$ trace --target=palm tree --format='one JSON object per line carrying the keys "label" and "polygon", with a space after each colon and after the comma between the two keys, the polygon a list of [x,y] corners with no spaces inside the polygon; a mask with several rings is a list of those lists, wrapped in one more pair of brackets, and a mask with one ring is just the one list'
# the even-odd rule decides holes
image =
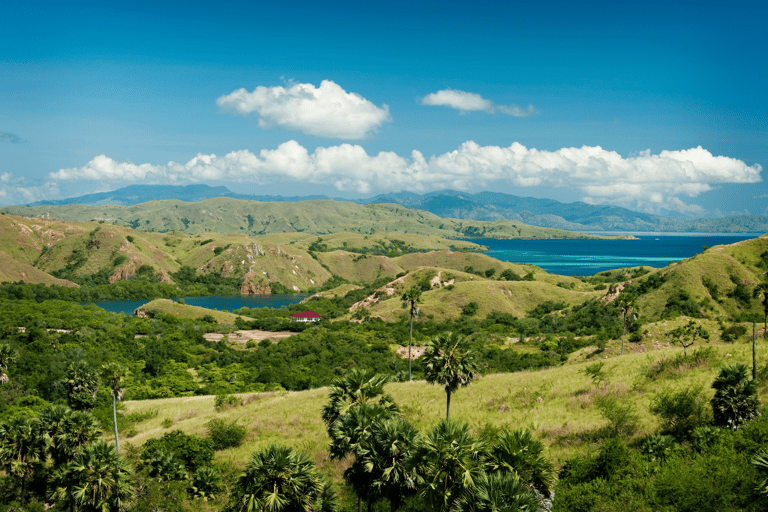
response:
{"label": "palm tree", "polygon": [[635,306],[635,301],[634,297],[629,297],[621,296],[616,300],[616,304],[621,312],[622,313],[623,321],[622,343],[621,348],[621,355],[623,355],[628,316],[631,311]]}
{"label": "palm tree", "polygon": [[217,495],[222,493],[224,489],[224,484],[219,472],[209,467],[201,467],[197,469],[192,477],[190,491],[193,497],[202,499],[205,501],[214,500]]}
{"label": "palm tree", "polygon": [[113,402],[113,417],[116,446],[116,450],[119,455],[119,446],[118,427],[116,413],[116,401],[122,400],[124,393],[121,387],[121,382],[128,374],[128,370],[114,361],[100,366],[100,372],[102,381],[109,386]]}
{"label": "palm tree", "polygon": [[80,512],[124,512],[129,510],[134,490],[132,479],[133,471],[126,459],[118,455],[114,447],[101,439],[83,447],[76,455],[72,461],[56,470],[52,477],[53,490],[50,497],[56,504],[60,504],[62,509],[68,508]]}
{"label": "palm tree", "polygon": [[39,433],[38,420],[27,418],[14,418],[0,425],[0,464],[6,472],[10,476],[20,484],[21,503],[25,502],[27,481],[31,479],[34,473],[45,460],[45,440]]}
{"label": "palm tree", "polygon": [[443,385],[446,392],[446,418],[450,418],[450,406],[451,394],[457,390],[459,386],[466,386],[470,384],[479,370],[472,353],[463,349],[464,337],[456,333],[450,332],[438,335],[428,344],[424,355],[425,365],[425,376],[428,383]]}
{"label": "palm tree", "polygon": [[52,460],[54,467],[57,467],[65,463],[65,452],[61,440],[61,435],[64,430],[67,417],[72,411],[67,406],[61,405],[53,405],[41,411],[38,417],[38,424],[39,434],[46,443],[47,451]]}
{"label": "palm tree", "polygon": [[542,442],[535,439],[529,430],[521,429],[512,431],[505,429],[499,435],[491,450],[488,465],[488,471],[496,473],[505,472],[512,472],[523,484],[531,486],[544,496],[550,496],[554,488],[557,473],[553,464],[543,456],[544,446]]}
{"label": "palm tree", "polygon": [[757,383],[754,379],[750,379],[747,366],[739,362],[723,367],[711,386],[716,390],[714,396],[711,400],[715,426],[737,429],[745,422],[759,415],[760,405],[758,396]]}
{"label": "palm tree", "polygon": [[323,407],[322,418],[330,435],[334,423],[353,408],[362,404],[371,403],[378,397],[378,406],[395,413],[399,410],[390,394],[384,394],[384,386],[388,381],[388,377],[367,369],[354,369],[346,375],[335,379],[331,386],[329,393],[329,402]]}
{"label": "palm tree", "polygon": [[67,401],[71,408],[75,410],[89,410],[93,408],[98,390],[98,377],[96,373],[86,361],[79,360],[69,364],[65,372],[65,376],[62,382],[67,391]]}
{"label": "palm tree", "polygon": [[394,413],[376,404],[364,403],[352,408],[334,423],[330,433],[331,442],[329,448],[331,458],[337,460],[345,459],[349,454],[353,455],[354,459],[350,467],[345,470],[343,475],[347,484],[351,486],[358,498],[358,509],[362,510],[362,502],[367,500],[369,511],[371,506],[380,496],[374,485],[375,477],[371,460],[372,451],[374,446],[374,431],[377,424],[392,417]]}
{"label": "palm tree", "polygon": [[8,382],[9,378],[7,372],[9,362],[15,362],[18,358],[18,352],[12,348],[9,344],[5,343],[0,344],[0,385]]}
{"label": "palm tree", "polygon": [[401,297],[403,301],[403,308],[408,307],[410,316],[409,348],[408,350],[409,370],[409,381],[412,381],[412,366],[411,351],[413,335],[413,323],[414,317],[418,316],[419,310],[417,307],[422,293],[420,287],[414,286],[403,293]]}
{"label": "palm tree", "polygon": [[468,489],[474,487],[483,473],[483,459],[487,452],[486,444],[470,435],[468,424],[446,419],[435,425],[431,431],[419,438],[409,466],[418,472],[423,496],[431,505],[433,511],[447,512],[459,497]]}
{"label": "palm tree", "polygon": [[73,459],[80,449],[96,440],[101,434],[101,427],[97,419],[89,411],[70,411],[64,419],[62,427],[56,438],[56,443],[60,450],[66,460]]}
{"label": "palm tree", "polygon": [[148,461],[149,472],[149,476],[162,483],[167,483],[173,481],[181,481],[187,479],[187,475],[186,468],[183,462],[178,459],[173,452],[167,452],[161,449]]}
{"label": "palm tree", "polygon": [[401,507],[405,498],[416,492],[418,476],[417,472],[408,465],[418,434],[415,428],[400,416],[396,416],[385,420],[373,422],[372,430],[371,443],[366,453],[362,454],[362,458],[373,475],[373,487],[378,495],[389,500],[391,512],[395,511]]}
{"label": "palm tree", "polygon": [[760,298],[762,295],[762,303],[764,310],[764,337],[768,337],[768,282],[764,282],[757,285],[753,291],[753,298]]}
{"label": "palm tree", "polygon": [[337,510],[335,498],[311,459],[305,454],[280,445],[272,445],[253,454],[244,471],[238,478],[229,503],[225,508],[225,512],[272,512]]}
{"label": "palm tree", "polygon": [[541,502],[538,496],[522,483],[514,473],[506,473],[481,474],[476,481],[476,485],[467,489],[456,503],[452,511],[457,512],[538,512],[541,508]]}

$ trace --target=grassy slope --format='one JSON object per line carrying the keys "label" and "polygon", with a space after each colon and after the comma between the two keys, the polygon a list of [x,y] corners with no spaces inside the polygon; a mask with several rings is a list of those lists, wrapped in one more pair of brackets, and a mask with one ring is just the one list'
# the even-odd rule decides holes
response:
{"label": "grassy slope", "polygon": [[[715,364],[685,372],[672,379],[649,380],[643,375],[650,362],[679,353],[681,348],[669,348],[648,353],[632,353],[617,357],[618,341],[609,346],[604,360],[609,377],[606,387],[596,388],[583,373],[583,367],[596,359],[585,360],[584,355],[593,351],[589,349],[573,356],[573,362],[559,367],[538,371],[486,376],[459,390],[452,399],[452,418],[467,422],[477,429],[487,424],[512,428],[528,427],[535,430],[548,446],[550,456],[561,463],[576,452],[588,450],[589,444],[581,441],[585,435],[606,424],[593,403],[594,396],[609,393],[634,404],[641,417],[639,435],[653,433],[657,427],[657,420],[647,412],[653,394],[667,387],[679,389],[692,385],[703,386],[708,397],[713,394],[709,387],[721,364],[734,362],[751,363],[750,343],[742,342],[731,345],[713,345],[718,355]],[[320,410],[327,400],[327,387],[303,392],[287,392],[244,395],[246,405],[220,412],[213,410],[213,397],[197,397],[131,402],[126,402],[128,412],[158,411],[157,416],[138,425],[137,434],[126,441],[138,445],[169,430],[161,426],[164,419],[171,419],[171,429],[180,429],[192,434],[205,435],[205,423],[214,417],[237,421],[249,427],[248,441],[241,447],[221,452],[217,455],[219,461],[238,466],[243,465],[253,451],[274,442],[284,443],[309,453],[325,471],[339,481],[344,464],[328,461],[327,438],[320,416]],[[404,416],[421,431],[428,429],[445,415],[445,394],[441,388],[421,381],[408,383],[390,383],[386,388],[403,410]],[[768,357],[768,346],[762,341],[758,346],[758,360],[764,363]],[[768,393],[764,385],[761,389],[761,401],[768,401]]]}
{"label": "grassy slope", "polygon": [[391,204],[363,205],[340,201],[306,201],[291,203],[266,203],[225,198],[215,198],[197,203],[188,203],[176,200],[153,201],[133,206],[90,206],[78,205],[29,207],[11,206],[0,210],[13,215],[34,216],[48,215],[58,219],[85,222],[95,219],[105,219],[110,222],[127,225],[145,231],[182,231],[193,234],[210,232],[260,234],[292,232],[304,232],[322,235],[344,231],[366,234],[393,232],[454,238],[466,235],[493,237],[516,237],[567,238],[588,236],[565,231],[535,227],[512,221],[489,222],[451,219],[444,219],[430,213]]}
{"label": "grassy slope", "polygon": [[147,312],[151,315],[158,313],[169,314],[182,319],[197,319],[207,315],[214,317],[218,323],[234,325],[237,315],[224,311],[222,311],[184,304],[180,304],[169,299],[156,299],[144,305],[137,309]]}

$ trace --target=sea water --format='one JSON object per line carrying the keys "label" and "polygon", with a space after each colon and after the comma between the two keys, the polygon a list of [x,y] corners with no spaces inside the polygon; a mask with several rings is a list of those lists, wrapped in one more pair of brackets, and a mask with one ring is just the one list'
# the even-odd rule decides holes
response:
{"label": "sea water", "polygon": [[[632,240],[616,239],[549,239],[533,240],[511,239],[469,239],[467,240],[489,248],[487,255],[502,261],[537,265],[548,272],[563,275],[592,275],[603,271],[626,267],[647,266],[660,268],[702,252],[704,246],[712,247],[718,245],[730,244],[760,236],[762,234],[661,233],[609,233],[616,235],[631,234],[637,239]],[[608,233],[594,233],[604,235]]]}

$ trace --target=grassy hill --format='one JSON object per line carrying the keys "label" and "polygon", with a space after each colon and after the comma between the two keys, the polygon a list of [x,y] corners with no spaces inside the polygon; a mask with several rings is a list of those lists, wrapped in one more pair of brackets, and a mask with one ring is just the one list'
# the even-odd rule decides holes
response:
{"label": "grassy hill", "polygon": [[[598,357],[605,365],[608,377],[605,385],[595,386],[584,373],[585,366],[597,360],[587,357],[595,351],[593,346],[573,355],[567,364],[546,370],[484,376],[456,393],[452,400],[452,417],[470,424],[476,432],[489,427],[530,428],[547,444],[549,456],[559,463],[576,453],[590,451],[595,433],[607,423],[594,403],[598,396],[611,395],[633,404],[640,417],[636,438],[654,432],[658,427],[658,419],[648,413],[648,407],[654,395],[663,389],[683,389],[692,385],[702,386],[708,399],[713,393],[709,387],[722,364],[736,362],[751,364],[751,343],[721,344],[712,341],[712,357],[697,367],[683,367],[665,376],[651,378],[648,369],[677,355],[682,349],[676,347],[618,355],[618,344],[614,343]],[[152,413],[150,418],[137,424],[128,435],[127,443],[138,445],[169,430],[179,429],[190,434],[206,436],[206,422],[214,418],[240,422],[248,427],[248,438],[243,446],[217,453],[218,461],[241,467],[253,451],[275,442],[295,447],[311,455],[323,471],[340,481],[345,463],[329,460],[327,449],[328,440],[320,415],[321,407],[327,402],[327,387],[299,392],[274,392],[241,395],[244,405],[220,411],[214,410],[214,396],[126,402],[127,413]],[[442,388],[419,381],[405,383],[390,383],[385,388],[400,406],[406,419],[422,432],[445,416],[445,394]],[[758,344],[758,360],[763,367],[768,357],[768,345]],[[761,385],[760,396],[764,404],[768,398],[768,387]]]}
{"label": "grassy hill", "polygon": [[179,231],[190,234],[210,233],[262,235],[266,234],[300,232],[321,235],[342,232],[348,232],[368,235],[385,232],[439,236],[445,238],[477,237],[536,238],[588,238],[592,236],[565,231],[531,226],[515,221],[501,220],[497,222],[445,219],[434,214],[393,204],[363,205],[342,201],[320,200],[289,203],[280,202],[266,203],[219,197],[195,203],[189,203],[176,200],[152,201],[132,206],[92,206],[80,205],[24,207],[12,206],[1,208],[0,212],[12,215],[83,222],[101,220],[139,230],[160,232]]}

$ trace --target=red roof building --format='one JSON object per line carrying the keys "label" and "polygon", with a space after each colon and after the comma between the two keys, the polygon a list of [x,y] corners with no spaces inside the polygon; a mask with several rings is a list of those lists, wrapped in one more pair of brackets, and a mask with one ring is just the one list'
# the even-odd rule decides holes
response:
{"label": "red roof building", "polygon": [[305,311],[300,313],[295,313],[293,316],[293,322],[316,322],[321,320],[321,316],[313,311]]}

